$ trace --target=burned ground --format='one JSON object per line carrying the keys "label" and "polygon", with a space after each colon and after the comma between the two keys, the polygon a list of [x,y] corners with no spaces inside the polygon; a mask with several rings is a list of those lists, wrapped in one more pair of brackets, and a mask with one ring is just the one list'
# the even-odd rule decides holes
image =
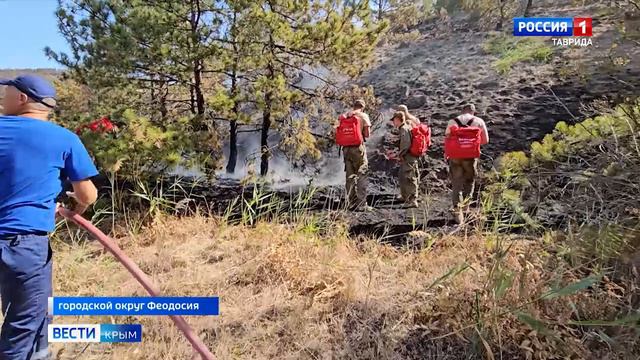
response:
{"label": "burned ground", "polygon": [[[637,95],[640,87],[640,58],[637,47],[628,44],[614,47],[617,36],[613,17],[602,15],[594,24],[593,47],[564,49],[553,47],[553,55],[549,63],[524,62],[515,64],[508,73],[498,73],[494,63],[498,57],[487,52],[484,46],[489,39],[500,34],[480,31],[468,17],[454,18],[453,27],[443,32],[437,21],[422,25],[421,39],[381,49],[377,63],[359,79],[359,85],[373,85],[376,94],[382,101],[381,117],[377,117],[377,122],[385,122],[390,108],[401,103],[408,104],[412,112],[432,127],[433,145],[421,165],[421,206],[417,209],[401,209],[394,199],[397,192],[397,163],[384,158],[386,151],[394,147],[397,140],[389,124],[375,123],[373,141],[367,142],[370,171],[368,200],[375,210],[367,213],[355,213],[344,216],[351,225],[351,235],[363,234],[405,241],[409,232],[419,230],[446,231],[451,224],[449,215],[448,174],[443,154],[442,141],[447,121],[458,113],[462,105],[468,102],[476,103],[480,116],[486,120],[490,134],[490,143],[483,150],[481,165],[486,175],[494,167],[499,156],[509,151],[528,150],[532,142],[540,140],[552,131],[558,122],[576,123],[598,112],[596,103],[614,105],[629,96]],[[261,210],[261,203],[252,200],[256,187],[261,195],[270,194],[266,201],[276,198],[281,199],[282,211],[298,207],[317,212],[344,209],[342,186],[320,186],[304,204],[295,204],[300,184],[289,186],[286,182],[262,186],[244,186],[241,182],[227,179],[201,183],[197,185],[183,184],[181,189],[192,187],[187,196],[178,194],[185,191],[176,191],[175,201],[184,207],[203,206],[219,215],[225,213],[234,201],[236,208],[251,206]],[[545,222],[554,223],[554,213],[561,211],[556,202],[542,203],[531,207]],[[576,9],[562,6],[562,1],[552,7],[535,7],[533,15],[570,16]],[[626,64],[613,66],[610,59],[627,54],[631,56]],[[345,173],[334,173],[332,181],[340,183]],[[602,13],[602,7],[595,5],[586,10]]]}

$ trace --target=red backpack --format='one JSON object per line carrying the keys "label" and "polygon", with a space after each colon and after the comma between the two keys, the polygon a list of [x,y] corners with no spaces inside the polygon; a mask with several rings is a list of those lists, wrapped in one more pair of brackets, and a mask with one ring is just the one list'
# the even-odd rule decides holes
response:
{"label": "red backpack", "polygon": [[429,127],[425,124],[421,123],[413,127],[411,131],[411,145],[409,151],[410,154],[415,157],[420,157],[425,154],[428,148],[431,144],[431,131]]}
{"label": "red backpack", "polygon": [[114,130],[114,124],[110,121],[108,117],[104,117],[94,121],[88,124],[83,125],[76,129],[76,133],[80,134],[85,128],[92,132],[97,133],[103,133],[108,132]]}
{"label": "red backpack", "polygon": [[446,159],[466,159],[479,158],[481,153],[480,151],[481,141],[481,128],[474,126],[468,126],[473,122],[473,118],[466,124],[462,124],[460,120],[456,117],[455,122],[459,125],[450,127],[450,134],[445,138],[444,147]]}
{"label": "red backpack", "polygon": [[345,147],[346,146],[358,146],[364,143],[364,139],[361,128],[360,119],[354,114],[352,113],[348,116],[344,114],[339,116],[339,125],[336,131],[336,141],[337,145]]}

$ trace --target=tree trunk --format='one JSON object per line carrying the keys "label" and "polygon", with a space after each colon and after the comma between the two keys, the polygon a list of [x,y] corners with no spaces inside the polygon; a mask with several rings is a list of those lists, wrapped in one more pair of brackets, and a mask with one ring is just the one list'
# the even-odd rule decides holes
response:
{"label": "tree trunk", "polygon": [[238,151],[237,150],[237,120],[230,121],[229,135],[230,133],[229,146],[229,155],[226,170],[227,173],[232,174],[235,172],[235,168],[237,164]]}
{"label": "tree trunk", "polygon": [[[199,64],[199,60],[195,60],[193,64],[193,79],[194,83],[190,86],[190,98],[191,112],[194,114],[200,115],[204,114],[204,110],[201,107],[199,96],[202,96],[200,86],[201,80]],[[195,50],[199,44],[198,34],[197,32],[199,20],[199,0],[190,0],[190,16],[189,20],[191,33],[191,42],[189,45],[189,50]]]}
{"label": "tree trunk", "polygon": [[190,97],[190,103],[189,101],[190,110],[192,114],[196,114],[196,103],[195,98],[194,87],[192,86],[189,87]]}
{"label": "tree trunk", "polygon": [[[261,132],[261,154],[260,175],[264,177],[268,174],[270,151],[268,141],[269,132],[272,119],[271,109],[272,109],[273,94],[271,89],[267,89],[265,93],[265,105],[263,111],[263,120]],[[268,78],[270,82],[269,86],[272,86],[275,76],[274,64],[272,62],[275,57],[273,48],[274,42],[273,38],[270,34],[269,39],[269,48],[271,59],[267,65],[267,70]]]}
{"label": "tree trunk", "polygon": [[[202,73],[204,68],[202,59],[199,58],[194,60],[193,65],[193,80],[194,82],[192,86],[194,99],[191,101],[195,101],[195,111],[198,116],[200,124],[198,124],[198,128],[204,130],[205,127],[202,123],[202,117],[205,113],[205,101],[202,89]],[[191,0],[191,15],[190,19],[192,48],[196,50],[199,46],[201,41],[198,31],[201,15],[200,0]]]}
{"label": "tree trunk", "polygon": [[379,0],[378,2],[378,6],[377,17],[378,21],[382,21],[383,17],[383,9],[384,1],[386,0]]}
{"label": "tree trunk", "polygon": [[531,8],[532,4],[532,0],[528,0],[524,10],[523,16],[525,17],[529,17],[529,12]]}
{"label": "tree trunk", "polygon": [[499,31],[503,30],[504,14],[505,0],[499,0],[500,6],[500,17],[498,22],[496,26],[496,30]]}
{"label": "tree trunk", "polygon": [[229,133],[229,151],[228,160],[226,168],[226,172],[230,174],[234,174],[237,163],[238,152],[237,149],[237,131],[238,125],[237,123],[239,107],[238,100],[237,78],[238,62],[238,49],[235,40],[235,29],[237,16],[237,12],[234,11],[231,33],[234,40],[233,45],[234,59],[231,76],[231,84],[230,93],[233,99],[232,114],[233,118],[230,122]]}
{"label": "tree trunk", "polygon": [[160,110],[163,126],[165,126],[168,115],[167,101],[168,93],[168,86],[166,83],[162,83],[161,87],[161,91],[159,97],[159,104]]}
{"label": "tree trunk", "polygon": [[268,173],[269,161],[270,157],[270,153],[268,141],[269,131],[271,123],[271,102],[272,100],[270,91],[265,96],[265,107],[263,111],[263,120],[261,132],[261,154],[260,175],[265,177]]}
{"label": "tree trunk", "polygon": [[196,60],[194,66],[194,88],[196,105],[197,115],[204,115],[205,111],[205,101],[202,89],[202,60]]}

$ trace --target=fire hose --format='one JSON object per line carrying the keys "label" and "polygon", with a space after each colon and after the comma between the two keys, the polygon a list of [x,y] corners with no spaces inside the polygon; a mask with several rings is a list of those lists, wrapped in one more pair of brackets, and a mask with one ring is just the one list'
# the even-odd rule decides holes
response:
{"label": "fire hose", "polygon": [[[160,290],[152,281],[119,247],[116,242],[93,225],[92,223],[81,216],[65,208],[58,208],[58,213],[65,218],[72,221],[90,233],[110,252],[114,255],[117,259],[145,289],[150,295],[156,297],[160,296]],[[192,346],[201,356],[205,360],[214,360],[213,355],[199,337],[195,333],[184,319],[184,318],[178,315],[170,315],[170,317],[178,328],[182,331]]]}

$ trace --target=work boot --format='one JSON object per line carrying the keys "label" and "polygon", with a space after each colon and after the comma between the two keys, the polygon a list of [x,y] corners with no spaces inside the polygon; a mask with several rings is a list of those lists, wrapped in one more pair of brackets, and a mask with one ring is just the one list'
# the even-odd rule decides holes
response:
{"label": "work boot", "polygon": [[418,206],[417,200],[412,202],[404,202],[403,207],[404,208],[410,209],[413,208],[417,208]]}
{"label": "work boot", "polygon": [[374,208],[368,205],[365,204],[360,206],[355,210],[357,211],[366,212],[370,212],[374,211]]}
{"label": "work boot", "polygon": [[451,213],[453,221],[457,224],[461,224],[464,223],[464,214],[462,210],[463,209],[454,209],[456,210],[451,210]]}

